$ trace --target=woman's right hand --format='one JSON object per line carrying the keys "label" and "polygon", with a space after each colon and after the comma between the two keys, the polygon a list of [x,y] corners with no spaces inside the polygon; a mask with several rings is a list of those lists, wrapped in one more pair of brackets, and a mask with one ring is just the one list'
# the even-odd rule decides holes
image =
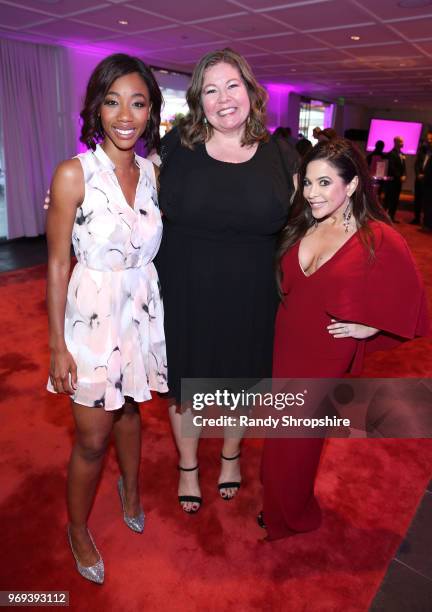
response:
{"label": "woman's right hand", "polygon": [[51,350],[50,370],[49,373],[51,383],[57,393],[62,393],[70,395],[73,395],[77,387],[77,367],[75,361],[67,348]]}

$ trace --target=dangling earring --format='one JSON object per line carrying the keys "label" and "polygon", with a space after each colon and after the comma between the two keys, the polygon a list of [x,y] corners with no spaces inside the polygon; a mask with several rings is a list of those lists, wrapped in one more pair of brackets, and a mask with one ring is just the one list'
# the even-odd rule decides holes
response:
{"label": "dangling earring", "polygon": [[203,122],[203,124],[205,128],[206,134],[205,138],[208,140],[210,135],[209,130],[209,124],[207,119],[204,115]]}
{"label": "dangling earring", "polygon": [[351,228],[350,223],[350,221],[352,216],[352,212],[351,201],[349,197],[348,203],[342,215],[343,217],[343,225],[345,229],[345,233],[348,233]]}

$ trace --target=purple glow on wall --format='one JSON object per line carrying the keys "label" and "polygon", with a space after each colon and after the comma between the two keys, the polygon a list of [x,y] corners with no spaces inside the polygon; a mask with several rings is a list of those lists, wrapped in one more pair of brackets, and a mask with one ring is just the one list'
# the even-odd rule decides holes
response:
{"label": "purple glow on wall", "polygon": [[403,153],[408,154],[416,154],[421,133],[422,127],[422,123],[412,122],[395,121],[376,119],[372,119],[371,121],[366,151],[373,151],[377,140],[383,140],[385,144],[384,152],[388,152],[393,148],[394,144],[393,139],[397,136],[401,136],[404,142]]}
{"label": "purple glow on wall", "polygon": [[284,126],[288,124],[289,93],[297,91],[294,85],[277,83],[265,83],[264,86],[268,93],[269,97],[267,107],[267,119],[270,131],[274,131],[275,127],[272,126]]}
{"label": "purple glow on wall", "polygon": [[324,114],[324,128],[329,128],[333,127],[335,105],[333,104],[329,104],[329,105],[325,107]]}
{"label": "purple glow on wall", "polygon": [[131,47],[124,43],[116,40],[111,43],[108,41],[104,41],[100,44],[96,43],[90,44],[59,40],[57,44],[77,52],[85,54],[103,57],[103,58],[115,53],[124,53],[135,56],[143,57],[144,54],[142,49],[140,50],[135,47]]}
{"label": "purple glow on wall", "polygon": [[293,85],[277,83],[267,83],[263,85],[267,90],[270,93],[288,94],[291,91],[296,91],[296,89]]}
{"label": "purple glow on wall", "polygon": [[109,54],[106,49],[100,49],[90,45],[78,44],[77,45],[69,43],[67,47],[69,59],[70,73],[72,84],[72,92],[73,96],[72,103],[72,121],[76,135],[76,150],[78,154],[86,151],[87,147],[79,141],[81,130],[81,123],[79,114],[82,108],[87,84],[91,73],[98,63]]}

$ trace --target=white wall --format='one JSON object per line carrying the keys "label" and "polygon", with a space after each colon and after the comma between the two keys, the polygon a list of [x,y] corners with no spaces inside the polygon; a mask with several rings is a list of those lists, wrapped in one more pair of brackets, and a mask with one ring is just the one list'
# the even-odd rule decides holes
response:
{"label": "white wall", "polygon": [[363,106],[351,104],[347,104],[342,107],[343,109],[343,118],[341,135],[343,135],[346,130],[351,129],[369,129],[369,119],[367,109]]}

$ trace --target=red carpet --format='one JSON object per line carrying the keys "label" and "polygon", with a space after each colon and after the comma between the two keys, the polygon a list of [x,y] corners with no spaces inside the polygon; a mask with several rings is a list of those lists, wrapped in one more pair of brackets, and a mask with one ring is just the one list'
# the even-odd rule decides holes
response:
{"label": "red carpet", "polygon": [[[0,275],[0,329],[3,350],[0,362],[1,388],[1,466],[0,519],[2,542],[0,589],[69,590],[72,610],[145,610],[178,611],[211,610],[317,612],[366,611],[405,532],[430,477],[432,465],[432,441],[333,440],[328,443],[319,476],[318,491],[324,510],[324,524],[319,531],[270,544],[260,541],[264,533],[255,525],[255,516],[260,507],[260,486],[258,480],[260,442],[246,441],[243,453],[244,486],[236,500],[227,504],[218,498],[216,487],[220,441],[203,440],[200,460],[204,500],[203,510],[193,518],[181,512],[176,501],[176,458],[163,402],[155,401],[142,407],[144,432],[142,471],[143,504],[148,518],[144,536],[135,535],[124,526],[115,487],[117,474],[114,452],[110,453],[89,525],[106,562],[106,583],[101,587],[86,582],[76,573],[65,535],[65,470],[71,444],[72,424],[68,400],[50,396],[45,390],[48,362],[44,266]],[[418,340],[387,354],[380,353],[367,361],[366,376],[432,376],[432,341]],[[422,235],[412,226],[401,224],[421,267],[432,300],[432,236]]]}

